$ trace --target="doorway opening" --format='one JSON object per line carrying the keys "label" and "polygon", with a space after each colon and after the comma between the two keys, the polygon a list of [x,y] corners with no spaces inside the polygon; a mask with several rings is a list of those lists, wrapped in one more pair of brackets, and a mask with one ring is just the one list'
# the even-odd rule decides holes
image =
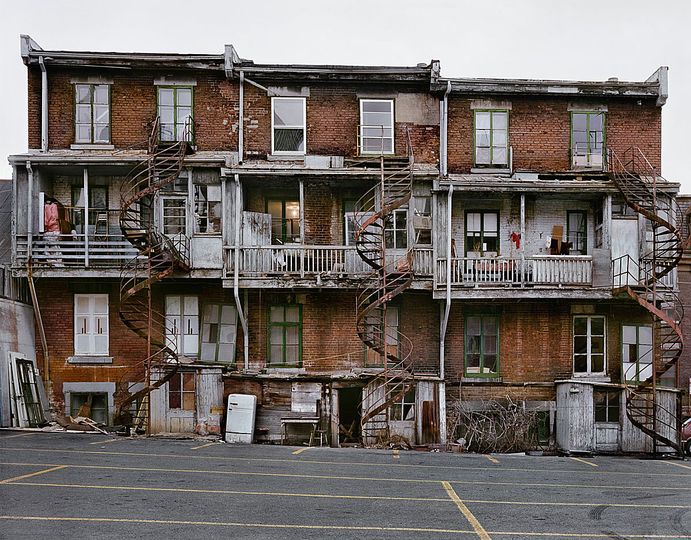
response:
{"label": "doorway opening", "polygon": [[360,442],[360,429],[361,413],[360,409],[362,398],[362,389],[357,387],[350,388],[342,388],[338,390],[339,420],[339,442],[341,445],[356,444]]}

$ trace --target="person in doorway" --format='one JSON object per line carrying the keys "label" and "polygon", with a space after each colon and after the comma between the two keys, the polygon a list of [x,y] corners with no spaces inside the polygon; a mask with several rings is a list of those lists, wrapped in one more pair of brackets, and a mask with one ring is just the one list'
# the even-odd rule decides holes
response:
{"label": "person in doorway", "polygon": [[46,262],[58,266],[62,266],[61,254],[58,248],[58,244],[60,235],[60,211],[59,207],[60,203],[55,199],[51,197],[46,197],[44,201],[44,239],[46,243],[46,254],[48,258]]}

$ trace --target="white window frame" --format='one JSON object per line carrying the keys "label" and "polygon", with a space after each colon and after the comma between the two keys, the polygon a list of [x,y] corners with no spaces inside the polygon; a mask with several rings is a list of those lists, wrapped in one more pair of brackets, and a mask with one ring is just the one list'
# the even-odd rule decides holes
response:
{"label": "white window frame", "polygon": [[[395,152],[395,127],[394,104],[394,99],[360,99],[360,116],[359,139],[358,143],[360,155],[393,155]],[[382,135],[378,137],[374,136],[369,136],[365,137],[365,128],[370,127],[381,127],[378,125],[370,126],[364,124],[364,104],[367,103],[387,103],[391,106],[389,111],[391,122],[390,126],[391,132],[391,137],[384,137],[382,128]],[[391,139],[391,151],[389,152],[384,151],[383,146],[381,150],[364,150],[363,140],[366,138],[369,139],[380,139],[384,141]]]}
{"label": "white window frame", "polygon": [[[76,356],[99,356],[108,355],[109,345],[109,294],[74,294],[74,317],[73,321],[74,335],[74,351]],[[88,299],[89,308],[87,313],[82,313],[78,311],[79,300],[83,298]],[[96,312],[95,305],[97,299],[105,300],[105,312]],[[105,344],[101,346],[97,346],[97,336],[105,337]],[[79,339],[80,336],[87,336],[86,340]],[[83,328],[86,331],[82,333],[78,331]],[[84,317],[86,318],[80,321]]]}
{"label": "white window frame", "polygon": [[[166,344],[178,354],[187,357],[197,357],[199,353],[199,334],[200,326],[199,321],[200,317],[199,302],[199,297],[196,295],[165,295],[165,321]],[[179,304],[179,311],[175,313],[171,313],[171,301],[177,297]],[[187,300],[190,302],[189,309],[186,309]]]}
{"label": "white window frame", "polygon": [[[302,97],[271,97],[271,151],[273,155],[305,155],[307,147],[306,111],[306,98]],[[274,123],[274,118],[275,104],[279,101],[300,101],[302,104],[302,110],[303,116],[302,121],[302,125],[290,125],[276,126]],[[299,129],[301,128],[303,132],[303,150],[275,150],[275,129]]]}
{"label": "white window frame", "polygon": [[[75,144],[110,144],[112,135],[111,108],[111,91],[110,84],[75,83],[74,92],[74,108]],[[105,87],[107,99],[105,104],[100,104],[94,103],[96,87]],[[105,106],[107,109],[107,122],[96,122],[96,105]],[[88,104],[79,103],[79,91],[80,87],[87,87],[89,93],[90,99]],[[79,107],[89,106],[89,122],[79,122]],[[105,140],[97,138],[96,131],[97,126],[108,126],[108,136]],[[79,138],[79,125],[89,125],[90,138]]]}
{"label": "white window frame", "polygon": [[[652,376],[653,352],[653,345],[652,326],[648,324],[622,324],[622,334],[621,338],[622,348],[622,354],[621,358],[623,371],[622,376],[626,381],[633,382],[642,382]],[[642,336],[641,329],[645,328],[650,334],[650,343],[642,343]],[[627,328],[635,330],[635,342],[628,341],[626,337],[627,332]],[[632,344],[635,348],[635,357],[632,359],[630,353]]]}
{"label": "white window frame", "polygon": [[[160,230],[165,236],[176,237],[179,235],[183,235],[187,236],[188,230],[188,217],[189,213],[188,208],[188,199],[187,195],[177,194],[166,194],[164,195],[160,195],[159,202],[160,200]],[[165,202],[171,200],[183,202],[182,207],[185,211],[183,226],[183,231],[174,233],[166,231]]]}
{"label": "white window frame", "polygon": [[[408,231],[408,207],[394,209],[390,215],[391,217],[390,226],[387,226],[386,219],[384,225],[384,233],[386,245],[386,249],[390,249],[397,250],[406,249],[408,245],[408,240],[409,236]],[[404,217],[404,226],[400,228],[396,228],[396,218],[401,215]],[[405,245],[402,247],[397,247],[399,236],[405,235]],[[387,233],[391,233],[392,241],[390,245],[386,240]]]}
{"label": "white window frame", "polygon": [[[607,321],[605,316],[593,315],[575,315],[572,320],[572,369],[575,377],[606,377],[607,373]],[[577,353],[575,351],[575,321],[579,318],[587,319],[587,323],[586,336],[587,342],[586,359],[587,367],[586,371],[575,371],[575,358]],[[603,371],[592,371],[592,340],[593,336],[592,331],[592,321],[595,319],[601,319],[603,322]],[[600,337],[599,334],[594,337]]]}

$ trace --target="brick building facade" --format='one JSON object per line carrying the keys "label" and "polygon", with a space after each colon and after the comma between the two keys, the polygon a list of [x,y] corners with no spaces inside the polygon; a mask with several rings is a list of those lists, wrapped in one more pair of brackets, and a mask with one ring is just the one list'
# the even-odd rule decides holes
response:
{"label": "brick building facade", "polygon": [[[635,212],[624,181],[651,176],[628,165],[632,146],[658,176],[661,162],[661,108],[666,98],[666,67],[644,82],[597,82],[457,79],[441,77],[438,61],[407,67],[267,65],[240,58],[231,45],[220,56],[45,51],[24,35],[21,52],[28,71],[28,152],[11,156],[16,187],[13,272],[24,277],[31,266],[49,350],[36,353],[50,358],[49,393],[57,412],[72,413],[88,398],[96,402],[101,421],[113,423],[120,404],[133,413],[148,408],[150,432],[187,431],[220,433],[229,394],[250,393],[258,398],[255,440],[279,440],[293,419],[314,418],[333,446],[361,440],[369,444],[397,434],[413,444],[449,442],[459,435],[447,432],[446,406],[461,401],[474,408],[512,396],[539,413],[555,436],[560,385],[591,388],[598,408],[603,395],[612,403],[605,421],[596,412],[586,441],[556,440],[565,450],[606,448],[597,424],[619,424],[618,438],[637,419],[629,396],[644,387],[653,353],[654,314],[636,299],[639,287],[620,271],[623,258],[639,266],[650,251],[651,217]],[[658,400],[677,395],[672,369],[655,370]],[[141,294],[147,293],[154,314],[143,339]],[[56,199],[61,227],[53,236],[44,216]],[[636,442],[640,451],[670,443],[669,433]],[[660,180],[659,197],[673,203],[678,185]],[[664,354],[656,362],[671,366],[674,361]]]}

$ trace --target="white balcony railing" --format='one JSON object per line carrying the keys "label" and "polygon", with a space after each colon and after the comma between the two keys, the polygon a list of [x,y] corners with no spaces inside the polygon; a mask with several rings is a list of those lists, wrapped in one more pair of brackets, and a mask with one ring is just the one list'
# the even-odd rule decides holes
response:
{"label": "white balcony railing", "polygon": [[[289,276],[294,277],[317,276],[355,277],[370,274],[373,270],[360,257],[353,246],[290,246],[269,245],[261,246],[241,247],[239,256],[240,274],[244,277]],[[431,249],[414,249],[413,254],[413,265],[414,273],[422,277],[431,277],[433,270],[433,258]],[[234,266],[234,248],[227,245],[224,249],[225,269],[225,277],[232,277]]]}
{"label": "white balcony railing", "polygon": [[[88,239],[82,234],[66,234],[55,238],[33,237],[31,245],[32,264],[36,266],[55,268],[87,268],[91,267],[106,268],[119,268],[123,263],[138,256],[137,250],[121,236],[110,236],[99,239],[90,234]],[[27,263],[28,255],[28,243],[27,236],[16,236],[16,264],[21,267]]]}
{"label": "white balcony railing", "polygon": [[[479,258],[451,258],[451,286],[493,286],[544,285],[567,286],[592,286],[592,256],[532,256],[524,260],[505,257]],[[447,258],[439,258],[437,262],[437,286],[447,286]]]}

